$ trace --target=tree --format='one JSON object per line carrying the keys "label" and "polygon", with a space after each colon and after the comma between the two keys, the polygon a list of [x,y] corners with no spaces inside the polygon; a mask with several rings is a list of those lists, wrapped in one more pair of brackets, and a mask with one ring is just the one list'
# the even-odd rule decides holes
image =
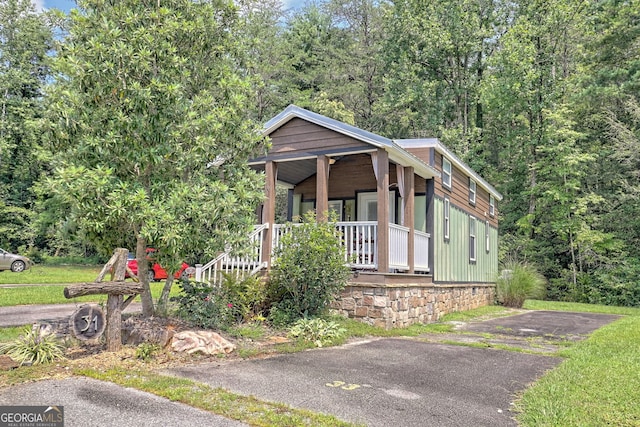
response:
{"label": "tree", "polygon": [[147,278],[146,248],[152,246],[158,250],[157,261],[175,272],[183,258],[201,258],[243,241],[253,222],[256,207],[262,197],[259,175],[248,167],[247,160],[262,150],[262,137],[249,117],[250,84],[241,72],[238,40],[234,37],[238,20],[237,10],[231,3],[223,1],[161,0],[148,1],[130,0],[80,0],[78,10],[71,10],[69,31],[55,60],[56,80],[49,93],[49,128],[54,171],[48,182],[51,189],[69,205],[73,221],[102,252],[112,251],[115,246],[134,247],[144,290],[142,295],[143,315],[153,315],[154,307]]}
{"label": "tree", "polygon": [[42,98],[42,89],[48,76],[47,55],[52,43],[52,34],[44,16],[36,13],[30,0],[1,0],[0,5],[0,91],[1,95],[0,116],[0,245],[15,248],[32,244],[35,235],[29,226],[34,217],[35,195],[32,190],[33,184],[39,177],[42,165],[37,156],[41,133],[38,127],[38,120],[43,113]]}

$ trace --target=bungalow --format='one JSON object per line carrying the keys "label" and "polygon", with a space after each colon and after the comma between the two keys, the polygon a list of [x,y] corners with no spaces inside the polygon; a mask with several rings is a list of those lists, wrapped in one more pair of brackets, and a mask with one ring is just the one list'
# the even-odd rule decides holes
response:
{"label": "bungalow", "polygon": [[255,271],[270,267],[272,250],[278,243],[283,226],[275,223],[276,185],[284,185],[288,190],[287,216],[290,221],[312,209],[321,214],[330,210],[336,213],[345,251],[345,261],[350,263],[355,274],[333,308],[344,315],[387,328],[435,321],[445,314],[491,304],[494,300],[496,279],[498,272],[498,231],[497,202],[503,198],[495,189],[435,138],[392,140],[307,110],[291,105],[264,125],[264,134],[270,137],[272,144],[266,156],[250,160],[250,166],[265,173],[265,199],[253,239],[260,242],[250,263],[247,258],[234,258],[224,254],[197,270],[197,280],[209,280],[218,268],[245,267]]}

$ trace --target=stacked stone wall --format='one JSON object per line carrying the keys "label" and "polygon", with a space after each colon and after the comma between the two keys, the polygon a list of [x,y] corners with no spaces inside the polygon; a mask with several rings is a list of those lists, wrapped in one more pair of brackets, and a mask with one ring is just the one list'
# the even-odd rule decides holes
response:
{"label": "stacked stone wall", "polygon": [[397,327],[406,327],[416,323],[423,324],[435,322],[445,315],[450,313],[469,310],[493,304],[495,295],[495,285],[487,284],[441,285],[430,284],[426,285],[384,285],[350,284],[343,291],[340,299],[333,304],[332,308],[340,314],[372,325],[389,329]]}

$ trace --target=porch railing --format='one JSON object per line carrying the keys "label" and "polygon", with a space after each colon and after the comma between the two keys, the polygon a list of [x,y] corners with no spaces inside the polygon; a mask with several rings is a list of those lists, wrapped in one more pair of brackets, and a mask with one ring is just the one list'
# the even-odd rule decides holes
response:
{"label": "porch railing", "polygon": [[429,263],[429,246],[430,234],[421,231],[415,230],[414,233],[414,265],[415,271],[420,272],[430,272]]}
{"label": "porch railing", "polygon": [[409,266],[408,245],[410,228],[395,224],[389,224],[389,267],[392,268],[402,270],[408,270]]}
{"label": "porch railing", "polygon": [[[263,256],[261,243],[269,224],[264,224],[257,227],[250,236],[251,248],[242,256],[234,256],[228,253],[224,253],[202,266],[196,265],[196,280],[211,283],[218,283],[224,274],[254,274],[266,266],[266,260]],[[341,243],[344,249],[344,258],[346,263],[353,268],[360,269],[377,269],[377,237],[378,225],[376,221],[336,222],[341,235]],[[394,224],[389,224],[389,267],[398,270],[409,270],[409,263],[408,243],[410,228]],[[414,231],[414,266],[416,272],[429,272],[429,244],[430,234],[419,231]],[[272,238],[272,254],[281,244],[281,239],[295,224],[274,224]]]}
{"label": "porch railing", "polygon": [[262,245],[263,235],[270,224],[263,224],[256,227],[249,237],[249,246],[244,255],[233,255],[228,252],[224,252],[203,266],[196,265],[196,270],[195,279],[200,282],[217,283],[222,279],[223,273],[238,276],[248,274],[254,274],[266,266],[266,263],[263,256]]}

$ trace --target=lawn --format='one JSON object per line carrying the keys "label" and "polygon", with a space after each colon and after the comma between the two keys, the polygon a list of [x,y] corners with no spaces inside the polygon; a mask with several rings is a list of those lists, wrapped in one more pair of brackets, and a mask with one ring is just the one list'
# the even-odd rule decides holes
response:
{"label": "lawn", "polygon": [[87,282],[94,282],[103,266],[78,266],[66,265],[56,266],[36,265],[31,268],[21,273],[14,273],[10,271],[4,271],[0,272],[0,285],[7,284],[61,284]]}
{"label": "lawn", "polygon": [[[8,306],[36,304],[53,304],[87,302],[106,303],[107,295],[92,295],[68,299],[64,297],[63,290],[69,283],[94,282],[103,266],[48,266],[38,265],[22,273],[0,272],[0,285],[7,284],[33,284],[38,286],[0,287],[0,306]],[[153,282],[151,286],[152,294],[155,299],[159,298],[164,282]],[[177,295],[180,289],[176,281],[171,292],[171,296]]]}
{"label": "lawn", "polygon": [[555,369],[544,376],[525,392],[516,407],[522,412],[518,419],[522,426],[640,426],[640,342],[640,309],[636,308],[613,307],[567,303],[554,303],[538,301],[528,301],[524,307],[528,308],[621,314],[626,316],[594,332],[589,338],[570,347],[561,354],[567,359]]}

